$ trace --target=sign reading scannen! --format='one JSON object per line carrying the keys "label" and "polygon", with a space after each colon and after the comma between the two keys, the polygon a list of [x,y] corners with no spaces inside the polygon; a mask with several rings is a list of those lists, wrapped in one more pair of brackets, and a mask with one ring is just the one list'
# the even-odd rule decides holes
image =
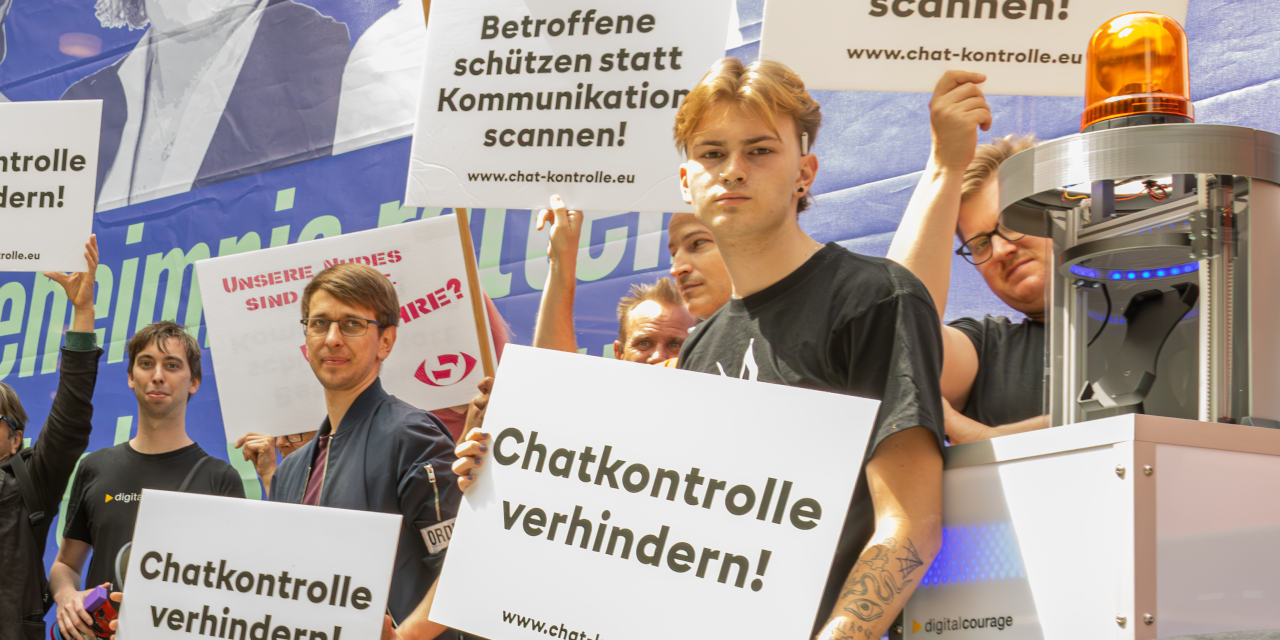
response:
{"label": "sign reading scannen!", "polygon": [[682,100],[716,59],[723,57],[729,10],[728,0],[659,0],[629,5],[600,1],[572,3],[561,0],[437,0],[431,4],[425,65],[405,202],[412,206],[529,208],[543,206],[551,194],[559,194],[575,208],[615,211],[670,211],[683,206],[678,183],[679,156],[672,141],[673,120]]}
{"label": "sign reading scannen!", "polygon": [[1085,87],[1085,55],[1091,36],[1097,28],[1120,14],[1136,11],[1156,11],[1183,23],[1187,12],[1188,0],[767,0],[765,7],[760,57],[780,61],[800,74],[808,89],[931,92],[944,71],[955,69],[984,73],[989,77],[982,87],[987,94],[1081,97]]}

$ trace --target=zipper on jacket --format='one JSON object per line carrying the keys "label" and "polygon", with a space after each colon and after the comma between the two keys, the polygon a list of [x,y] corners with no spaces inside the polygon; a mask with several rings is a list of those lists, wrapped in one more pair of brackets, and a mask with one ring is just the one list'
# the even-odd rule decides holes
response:
{"label": "zipper on jacket", "polygon": [[439,490],[433,466],[429,463],[425,465],[425,467],[429,481],[431,484],[434,492],[435,498],[434,502],[435,506],[435,510],[438,522],[442,521],[440,506],[440,497]]}

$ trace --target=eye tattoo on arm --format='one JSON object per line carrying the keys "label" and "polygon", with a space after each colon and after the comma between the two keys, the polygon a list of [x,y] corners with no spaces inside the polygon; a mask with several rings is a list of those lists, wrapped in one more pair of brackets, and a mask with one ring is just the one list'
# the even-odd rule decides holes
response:
{"label": "eye tattoo on arm", "polygon": [[[842,609],[864,623],[871,623],[885,616],[885,605],[890,605],[913,581],[907,577],[924,564],[910,539],[900,546],[896,538],[887,538],[881,543],[868,548],[862,554],[844,585],[841,599],[847,601]],[[866,639],[874,636],[869,624],[866,630],[859,626],[858,631],[864,631]],[[896,561],[899,577],[895,577],[891,569],[891,559]]]}

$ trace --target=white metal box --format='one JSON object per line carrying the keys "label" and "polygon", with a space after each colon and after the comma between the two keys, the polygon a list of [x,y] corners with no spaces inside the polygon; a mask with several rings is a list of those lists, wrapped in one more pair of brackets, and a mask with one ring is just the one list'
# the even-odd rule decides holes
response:
{"label": "white metal box", "polygon": [[1280,430],[1140,415],[1128,415],[950,447],[945,453],[943,524],[944,546],[905,609],[902,637],[922,637],[1076,640],[1086,638],[1147,639],[1227,631],[1280,628]]}

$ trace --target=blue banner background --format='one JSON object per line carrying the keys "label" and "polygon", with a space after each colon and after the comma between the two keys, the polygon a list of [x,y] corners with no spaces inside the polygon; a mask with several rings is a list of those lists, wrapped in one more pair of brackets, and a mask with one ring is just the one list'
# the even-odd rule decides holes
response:
{"label": "blue banner background", "polygon": [[[188,432],[204,449],[237,465],[251,498],[262,494],[252,468],[225,447],[217,394],[216,345],[208,345],[191,261],[394,224],[451,211],[402,208],[410,140],[404,138],[339,155],[326,157],[157,200],[98,213],[93,224],[101,247],[97,327],[104,354],[95,401],[95,426],[89,451],[127,440],[136,431],[136,401],[126,383],[124,342],[140,327],[158,319],[175,319],[197,328],[206,359],[205,384],[188,409]],[[822,166],[815,188],[817,206],[801,216],[802,226],[819,241],[835,241],[863,254],[884,255],[929,151],[927,94],[814,92],[827,115],[815,148]],[[1267,0],[1192,0],[1187,20],[1196,121],[1280,130],[1280,15]],[[5,24],[8,53],[0,67],[0,92],[13,100],[57,100],[72,83],[116,61],[131,50],[144,32],[100,27],[88,2],[77,0],[16,1]],[[577,309],[578,344],[590,354],[610,357],[617,326],[613,308],[632,283],[655,280],[670,267],[665,228],[670,215],[631,212],[596,219],[589,228],[590,256],[580,267]],[[37,438],[57,384],[58,350],[70,311],[59,287],[38,274],[0,274],[0,379],[16,388],[32,418],[26,437]],[[484,287],[513,329],[515,343],[529,344],[546,266],[543,236],[531,236],[532,214],[526,210],[474,210],[470,220]],[[995,125],[981,140],[1013,133],[1034,133],[1048,140],[1078,131],[1081,99],[992,96]],[[1014,314],[989,293],[972,268],[957,262],[947,317]],[[398,4],[393,0],[351,2],[316,0],[302,2],[347,25],[353,44],[375,20]],[[757,57],[763,0],[738,0],[739,25],[745,44],[729,52],[749,61]],[[77,59],[59,51],[59,35],[71,32],[92,34],[102,40],[101,54]],[[47,566],[56,555],[60,535],[61,513],[44,558]]]}

